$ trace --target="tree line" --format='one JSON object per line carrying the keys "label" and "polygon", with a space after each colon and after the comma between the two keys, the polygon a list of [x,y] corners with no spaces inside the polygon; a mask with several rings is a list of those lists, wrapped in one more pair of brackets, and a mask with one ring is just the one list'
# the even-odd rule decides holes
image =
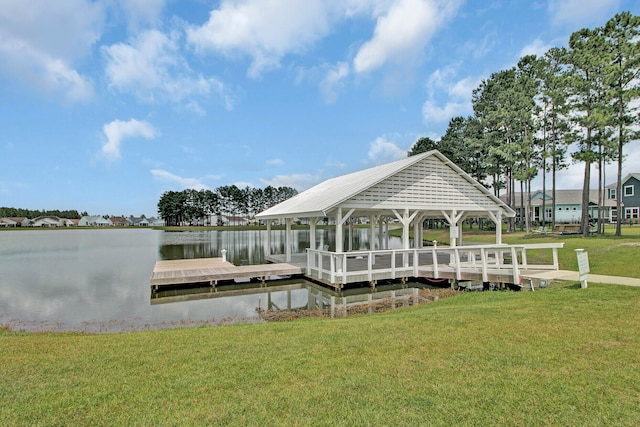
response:
{"label": "tree line", "polygon": [[[556,174],[573,162],[584,163],[581,224],[584,237],[589,234],[589,191],[591,187],[591,166],[596,165],[598,172],[598,233],[602,230],[603,220],[600,207],[604,205],[605,165],[615,163],[617,167],[617,215],[616,236],[621,234],[620,222],[623,217],[620,202],[624,145],[639,138],[640,60],[640,17],[624,12],[614,16],[602,27],[577,31],[570,36],[568,47],[552,47],[543,56],[530,55],[522,57],[516,66],[493,73],[473,91],[472,100],[474,116],[456,117],[451,120],[444,136],[438,142],[424,137],[416,141],[408,154],[413,155],[436,148],[480,182],[491,187],[498,196],[503,189],[508,206],[514,208],[517,189],[521,195],[520,206],[525,207],[520,219],[520,227],[531,231],[531,181],[542,174],[542,190],[545,195],[551,179],[551,197],[556,201]],[[541,225],[546,226],[546,204],[543,198]],[[510,218],[507,229],[514,231],[517,223]],[[555,226],[555,209],[551,209],[550,225]]]}
{"label": "tree line", "polygon": [[[23,217],[31,219],[42,216],[54,216],[67,219],[79,219],[83,216],[76,210],[33,210],[8,207],[0,207],[0,217]],[[85,211],[82,215],[86,215]]]}
{"label": "tree line", "polygon": [[204,220],[212,216],[217,216],[217,223],[208,225],[223,225],[222,216],[226,216],[230,218],[253,218],[256,214],[297,194],[297,190],[290,187],[276,187],[268,186],[264,189],[247,187],[241,188],[234,185],[219,187],[213,190],[204,190],[186,189],[182,191],[167,191],[162,194],[158,203],[158,213],[168,226],[204,224]]}

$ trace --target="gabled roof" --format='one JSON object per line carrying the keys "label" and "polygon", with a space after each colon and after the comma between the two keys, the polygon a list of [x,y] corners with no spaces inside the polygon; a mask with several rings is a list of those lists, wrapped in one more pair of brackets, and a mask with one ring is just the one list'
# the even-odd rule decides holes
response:
{"label": "gabled roof", "polygon": [[[582,202],[582,190],[577,190],[573,189],[569,190],[561,189],[563,190],[556,190],[556,205],[580,205]],[[542,206],[543,202],[541,195],[543,191],[539,190],[532,193],[532,206]],[[589,195],[589,203],[593,205],[598,205],[598,190],[590,190]],[[515,203],[515,208],[521,207],[521,193],[517,191],[514,195]],[[549,208],[553,204],[553,200],[551,196],[551,190],[547,190],[546,204]],[[604,202],[604,206],[616,206],[616,201],[614,200],[605,198]],[[500,199],[504,199],[507,195],[502,195]],[[534,195],[540,195],[540,197],[533,198]],[[524,196],[526,199],[526,192]]]}
{"label": "gabled roof", "polygon": [[369,212],[408,208],[414,210],[431,211],[440,215],[440,211],[453,209],[471,211],[485,215],[489,211],[501,211],[507,216],[516,215],[508,206],[449,160],[436,149],[425,153],[327,180],[291,198],[256,215],[258,219],[331,216],[339,206]]}
{"label": "gabled roof", "polygon": [[[639,181],[640,181],[640,173],[629,173],[622,179],[622,183],[624,186],[629,179],[634,178]],[[605,188],[616,188],[617,186],[617,181],[605,186]]]}

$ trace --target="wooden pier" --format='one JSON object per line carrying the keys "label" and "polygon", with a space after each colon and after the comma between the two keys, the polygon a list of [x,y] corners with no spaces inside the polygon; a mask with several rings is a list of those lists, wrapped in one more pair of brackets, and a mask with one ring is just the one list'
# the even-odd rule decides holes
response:
{"label": "wooden pier", "polygon": [[303,273],[302,268],[286,263],[266,264],[237,266],[220,258],[199,258],[197,259],[165,260],[156,262],[151,276],[150,283],[153,289],[157,290],[161,286],[202,283],[208,283],[215,286],[222,281],[256,279],[264,281],[271,276],[288,276],[299,275]]}
{"label": "wooden pier", "polygon": [[[379,281],[390,280],[405,281],[418,278],[507,283],[519,285],[528,283],[533,288],[534,278],[540,273],[559,270],[558,249],[563,247],[564,243],[547,243],[543,244],[501,245],[476,245],[452,247],[430,247],[411,249],[365,251],[353,251],[340,253],[307,249],[306,256],[302,254],[290,257],[290,262],[278,262],[267,264],[237,266],[220,258],[210,258],[157,261],[150,280],[152,288],[156,291],[162,286],[207,283],[214,286],[223,281],[257,279],[263,282],[272,277],[304,275],[309,279],[337,289],[344,289],[345,285],[353,283],[368,283],[375,287]],[[268,260],[281,261],[280,256],[272,255]]]}

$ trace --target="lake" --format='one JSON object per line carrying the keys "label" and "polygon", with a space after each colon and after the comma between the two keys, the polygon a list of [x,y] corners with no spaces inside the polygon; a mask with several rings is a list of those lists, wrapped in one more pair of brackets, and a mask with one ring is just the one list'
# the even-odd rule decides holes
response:
{"label": "lake", "polygon": [[[219,257],[221,249],[226,249],[228,259],[237,265],[264,263],[264,246],[266,242],[266,230],[170,232],[148,229],[64,229],[60,230],[28,230],[0,232],[0,323],[14,330],[43,331],[117,332],[194,326],[202,324],[217,325],[231,323],[261,321],[255,309],[280,308],[314,308],[324,300],[322,287],[300,279],[282,282],[272,291],[265,289],[233,294],[201,295],[176,292],[166,303],[154,299],[148,284],[156,260],[210,257]],[[302,252],[309,244],[309,230],[294,230],[293,252]],[[284,253],[284,231],[271,231],[272,253]],[[317,240],[334,246],[334,234],[332,230],[318,230]],[[356,229],[355,243],[366,246],[368,229]],[[398,247],[400,240],[391,238],[390,247]],[[238,288],[252,286],[242,283]],[[371,292],[367,287],[360,292]]]}

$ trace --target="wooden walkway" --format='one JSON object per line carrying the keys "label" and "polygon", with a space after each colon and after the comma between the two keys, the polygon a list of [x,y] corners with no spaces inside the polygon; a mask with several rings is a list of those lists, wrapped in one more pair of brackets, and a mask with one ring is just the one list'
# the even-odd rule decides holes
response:
{"label": "wooden walkway", "polygon": [[220,258],[200,258],[198,259],[164,260],[156,262],[150,281],[151,287],[157,290],[160,286],[201,283],[205,282],[215,286],[220,281],[226,281],[240,279],[250,279],[257,278],[263,281],[270,276],[289,276],[302,274],[302,268],[286,263],[251,265],[237,266]]}

